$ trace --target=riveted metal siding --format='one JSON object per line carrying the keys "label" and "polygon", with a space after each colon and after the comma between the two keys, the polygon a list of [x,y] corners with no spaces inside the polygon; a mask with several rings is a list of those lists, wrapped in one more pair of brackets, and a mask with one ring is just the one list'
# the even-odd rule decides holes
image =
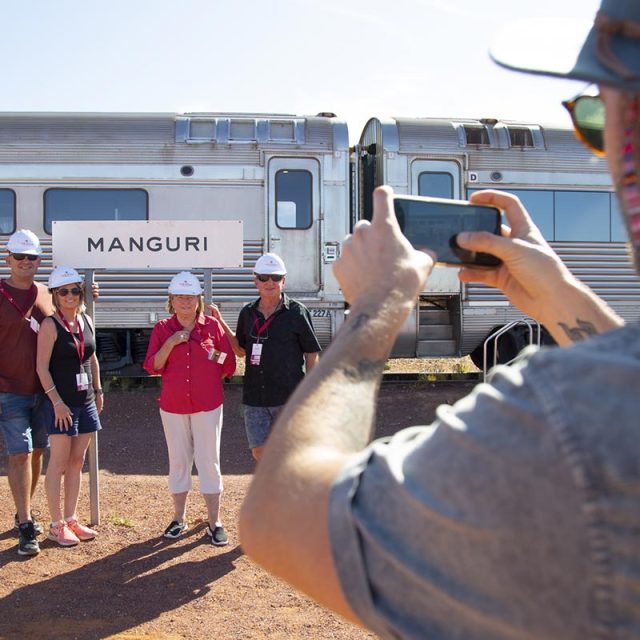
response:
{"label": "riveted metal siding", "polygon": [[[307,153],[324,152],[333,149],[334,122],[328,118],[311,117],[306,120],[304,145],[282,142],[267,143],[225,144],[176,142],[176,115],[169,114],[0,114],[0,163],[21,164],[148,164],[152,165],[173,164],[229,164],[258,166],[261,162],[261,150],[281,152],[303,148]],[[179,116],[181,126],[185,117]]]}
{"label": "riveted metal siding", "polygon": [[[573,274],[590,287],[605,300],[627,321],[640,320],[640,280],[630,260],[627,248],[624,243],[594,242],[550,242],[552,246]],[[463,340],[461,348],[465,354],[474,349],[486,336],[492,328],[522,318],[523,314],[507,304],[507,299],[499,290],[481,285],[468,285],[463,314]],[[473,306],[473,303],[481,303],[487,306]]]}

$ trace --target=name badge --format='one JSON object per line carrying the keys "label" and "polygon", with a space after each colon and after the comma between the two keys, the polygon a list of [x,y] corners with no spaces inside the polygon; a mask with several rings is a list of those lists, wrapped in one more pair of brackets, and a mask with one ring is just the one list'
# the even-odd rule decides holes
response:
{"label": "name badge", "polygon": [[252,350],[250,358],[250,365],[260,365],[261,356],[263,345],[262,343],[253,343]]}
{"label": "name badge", "polygon": [[32,316],[29,320],[31,330],[35,333],[37,334],[39,332],[40,326],[40,325],[36,319]]}
{"label": "name badge", "polygon": [[86,372],[76,374],[77,390],[82,391],[87,390],[89,386],[88,376]]}
{"label": "name badge", "polygon": [[227,355],[225,352],[219,351],[215,349],[211,349],[208,353],[208,359],[221,364],[225,362]]}

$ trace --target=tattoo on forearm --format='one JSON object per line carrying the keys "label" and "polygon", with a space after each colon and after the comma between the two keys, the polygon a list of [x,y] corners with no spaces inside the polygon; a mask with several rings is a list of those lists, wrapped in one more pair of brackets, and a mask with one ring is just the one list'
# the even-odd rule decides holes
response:
{"label": "tattoo on forearm", "polygon": [[565,332],[570,339],[575,342],[581,341],[591,336],[598,334],[598,332],[592,323],[576,318],[577,326],[571,327],[564,323],[560,322],[558,324]]}
{"label": "tattoo on forearm", "polygon": [[353,322],[351,326],[351,331],[356,331],[360,329],[369,319],[369,315],[362,313],[360,313]]}
{"label": "tattoo on forearm", "polygon": [[345,376],[351,381],[357,382],[361,381],[374,380],[379,378],[384,368],[385,360],[375,361],[364,359],[359,361],[353,366],[346,366],[344,369]]}

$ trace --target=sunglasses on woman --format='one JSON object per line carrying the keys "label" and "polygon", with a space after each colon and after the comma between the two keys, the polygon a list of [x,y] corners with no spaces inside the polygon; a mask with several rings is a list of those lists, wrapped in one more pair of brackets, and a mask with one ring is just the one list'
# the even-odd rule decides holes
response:
{"label": "sunglasses on woman", "polygon": [[65,297],[66,296],[70,293],[74,296],[78,296],[82,293],[82,289],[78,287],[74,287],[72,288],[59,288],[57,289],[57,293],[61,296]]}
{"label": "sunglasses on woman", "polygon": [[283,278],[284,276],[280,274],[254,274],[257,279],[261,282],[266,282],[270,279],[274,282],[280,282]]}
{"label": "sunglasses on woman", "polygon": [[10,255],[15,259],[15,260],[20,261],[27,259],[30,261],[36,261],[40,256],[37,255],[14,253]]}
{"label": "sunglasses on woman", "polygon": [[570,100],[564,101],[561,104],[566,108],[570,115],[573,123],[576,137],[598,156],[605,156],[603,135],[605,116],[605,112],[604,105],[599,95],[588,95],[582,94]]}

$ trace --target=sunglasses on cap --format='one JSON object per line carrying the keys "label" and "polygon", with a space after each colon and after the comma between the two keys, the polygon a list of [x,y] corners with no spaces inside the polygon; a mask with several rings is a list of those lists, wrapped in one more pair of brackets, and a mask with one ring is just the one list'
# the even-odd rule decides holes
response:
{"label": "sunglasses on cap", "polygon": [[62,287],[57,289],[57,293],[61,296],[65,297],[66,296],[70,293],[75,296],[79,296],[82,292],[82,290],[80,287],[76,287],[70,288]]}
{"label": "sunglasses on cap", "polygon": [[27,259],[30,261],[35,261],[41,256],[28,254],[12,253],[11,255],[15,260],[20,261]]}
{"label": "sunglasses on cap", "polygon": [[254,273],[255,277],[261,282],[266,282],[270,280],[270,279],[274,282],[279,282],[283,279],[284,275],[280,274],[260,274]]}
{"label": "sunglasses on cap", "polygon": [[604,105],[599,95],[590,95],[582,94],[570,100],[563,101],[562,104],[567,110],[571,117],[576,137],[592,151],[599,156],[605,156],[603,135],[605,116],[605,112]]}

